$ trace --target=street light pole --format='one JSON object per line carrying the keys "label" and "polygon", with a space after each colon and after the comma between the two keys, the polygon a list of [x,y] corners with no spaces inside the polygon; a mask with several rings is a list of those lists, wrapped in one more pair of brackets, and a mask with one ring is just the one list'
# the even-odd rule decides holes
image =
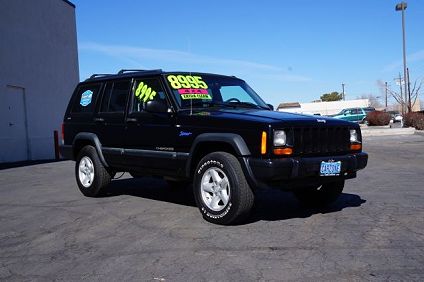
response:
{"label": "street light pole", "polygon": [[[402,25],[403,45],[403,57],[404,77],[404,84],[405,104],[409,104],[407,102],[408,97],[407,90],[408,81],[407,80],[407,76],[406,57],[406,44],[405,25],[405,9],[407,8],[407,4],[406,2],[402,2],[398,4],[397,4],[395,8],[396,11],[401,11],[402,13]],[[405,113],[407,110],[406,108],[406,110]]]}
{"label": "street light pole", "polygon": [[385,82],[385,108],[387,112],[387,101],[388,103],[387,98],[388,84],[389,83]]}

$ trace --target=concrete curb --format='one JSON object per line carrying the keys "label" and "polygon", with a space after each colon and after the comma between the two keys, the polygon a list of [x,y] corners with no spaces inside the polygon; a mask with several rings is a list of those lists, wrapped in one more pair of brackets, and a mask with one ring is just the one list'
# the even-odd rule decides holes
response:
{"label": "concrete curb", "polygon": [[[374,129],[367,129],[363,128],[361,131],[363,136],[367,137],[368,136],[379,136],[398,135],[411,135],[415,133],[416,132],[415,128],[390,128],[380,129],[382,128]],[[424,132],[423,135],[424,137]]]}
{"label": "concrete curb", "polygon": [[424,136],[424,130],[415,130],[415,133],[413,134]]}

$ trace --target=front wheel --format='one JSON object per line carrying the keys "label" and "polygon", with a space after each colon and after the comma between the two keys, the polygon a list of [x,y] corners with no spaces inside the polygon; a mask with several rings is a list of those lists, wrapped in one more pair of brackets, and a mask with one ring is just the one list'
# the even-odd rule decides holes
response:
{"label": "front wheel", "polygon": [[304,205],[310,207],[323,207],[335,202],[342,192],[344,187],[344,181],[339,181],[337,182],[332,182],[317,186],[297,188],[293,192],[297,199]]}
{"label": "front wheel", "polygon": [[217,224],[232,224],[240,222],[247,218],[252,208],[254,201],[254,195],[246,180],[240,164],[236,157],[226,152],[216,152],[206,155],[199,163],[195,172],[193,189],[195,198],[197,205],[205,220]]}

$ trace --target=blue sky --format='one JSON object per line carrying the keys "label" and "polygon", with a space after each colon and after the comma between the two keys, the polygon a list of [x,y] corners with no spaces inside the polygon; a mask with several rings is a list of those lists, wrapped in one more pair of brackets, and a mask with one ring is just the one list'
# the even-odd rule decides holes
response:
{"label": "blue sky", "polygon": [[[341,84],[345,83],[347,100],[370,94],[380,97],[381,93],[377,81],[388,81],[389,85],[397,88],[393,79],[402,71],[402,50],[401,13],[395,11],[395,4],[399,1],[385,0],[348,0],[246,1],[217,0],[213,1],[147,1],[125,0],[118,1],[82,0],[72,0],[76,6],[80,75],[81,81],[93,73],[114,73],[123,68],[162,69],[168,71],[189,71],[210,72],[237,76],[246,80],[267,102],[277,105],[281,102],[307,102],[318,99],[324,93],[341,90]],[[407,55],[411,81],[424,77],[424,0],[410,0],[406,11]]]}

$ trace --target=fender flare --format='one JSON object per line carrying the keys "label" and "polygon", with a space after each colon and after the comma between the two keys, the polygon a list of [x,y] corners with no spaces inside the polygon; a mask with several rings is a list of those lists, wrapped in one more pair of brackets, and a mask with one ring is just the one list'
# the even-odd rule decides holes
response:
{"label": "fender flare", "polygon": [[240,157],[252,155],[244,140],[240,135],[232,133],[204,133],[197,136],[194,140],[190,149],[189,156],[186,166],[186,175],[189,176],[190,174],[190,170],[192,163],[192,158],[195,152],[198,145],[204,142],[217,142],[226,143],[230,145],[235,151],[237,155],[236,157]]}
{"label": "fender flare", "polygon": [[88,141],[93,144],[96,150],[100,160],[105,167],[109,167],[103,155],[102,150],[102,146],[96,134],[88,132],[79,132],[75,137],[73,141],[72,147],[74,150],[76,142],[81,140]]}

